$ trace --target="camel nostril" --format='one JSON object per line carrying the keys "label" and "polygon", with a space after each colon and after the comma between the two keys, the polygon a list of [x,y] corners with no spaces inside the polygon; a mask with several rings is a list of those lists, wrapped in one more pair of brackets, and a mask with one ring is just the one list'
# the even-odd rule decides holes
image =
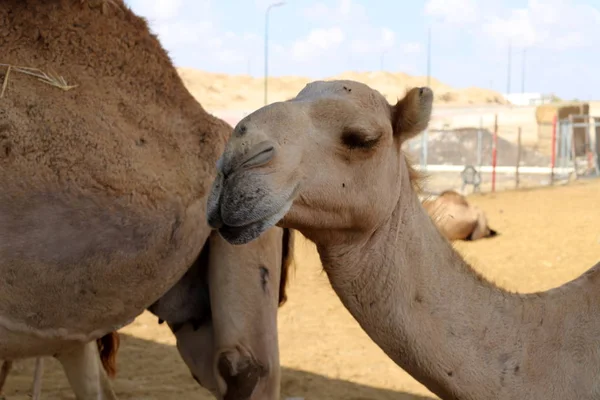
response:
{"label": "camel nostril", "polygon": [[257,151],[254,152],[252,156],[242,163],[241,168],[250,168],[259,166],[263,165],[267,163],[273,159],[275,155],[275,150],[274,146],[267,144],[259,144],[257,147]]}

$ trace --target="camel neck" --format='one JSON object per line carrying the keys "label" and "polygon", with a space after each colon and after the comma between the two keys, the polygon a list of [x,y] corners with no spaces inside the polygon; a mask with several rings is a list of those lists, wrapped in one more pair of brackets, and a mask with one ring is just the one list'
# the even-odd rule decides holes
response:
{"label": "camel neck", "polygon": [[[519,399],[530,379],[547,380],[549,376],[540,375],[538,361],[545,360],[560,370],[561,353],[573,344],[566,339],[562,320],[556,309],[576,315],[584,315],[577,304],[583,302],[572,283],[544,293],[528,295],[513,294],[499,289],[479,275],[467,264],[437,230],[413,191],[402,197],[388,221],[372,233],[357,241],[355,236],[346,240],[336,240],[337,246],[317,242],[317,247],[332,286],[346,307],[372,339],[400,366],[434,393],[445,399]],[[598,334],[597,323],[591,334]]]}

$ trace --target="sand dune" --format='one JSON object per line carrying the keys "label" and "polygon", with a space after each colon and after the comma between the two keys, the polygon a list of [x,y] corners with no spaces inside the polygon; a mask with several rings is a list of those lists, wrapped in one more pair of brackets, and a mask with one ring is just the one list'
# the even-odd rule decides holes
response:
{"label": "sand dune", "polygon": [[[207,110],[251,110],[263,106],[264,98],[264,79],[252,77],[248,75],[230,75],[218,73],[211,73],[190,68],[178,68],[179,73],[188,89],[201,103]],[[402,96],[410,87],[426,85],[426,77],[411,76],[405,73],[375,72],[347,72],[325,79],[348,79],[363,82],[378,90],[391,102]],[[491,90],[472,87],[461,89],[456,89],[432,77],[430,85],[435,92],[435,103],[440,104],[455,105],[508,104],[501,94]],[[268,83],[268,102],[282,101],[293,97],[309,82],[315,79],[305,77],[287,76],[280,77],[270,77]]]}

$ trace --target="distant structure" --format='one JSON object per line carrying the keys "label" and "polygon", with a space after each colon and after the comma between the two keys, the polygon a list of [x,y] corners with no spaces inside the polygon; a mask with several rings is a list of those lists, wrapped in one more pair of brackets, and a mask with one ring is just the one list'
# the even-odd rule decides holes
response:
{"label": "distant structure", "polygon": [[515,93],[507,94],[503,93],[502,96],[507,100],[514,105],[521,106],[525,106],[546,104],[551,102],[554,97],[554,94],[530,93]]}

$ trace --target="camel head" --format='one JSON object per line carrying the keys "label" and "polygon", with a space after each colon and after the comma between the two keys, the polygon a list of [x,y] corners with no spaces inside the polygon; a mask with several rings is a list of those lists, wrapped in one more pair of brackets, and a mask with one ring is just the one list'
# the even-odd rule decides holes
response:
{"label": "camel head", "polygon": [[215,232],[211,234],[196,262],[178,283],[147,309],[167,323],[175,337],[179,353],[196,381],[211,392],[218,399],[279,399],[280,371],[277,326],[277,309],[286,302],[286,287],[289,269],[293,261],[294,231],[275,227],[266,231],[254,241],[243,246],[233,246]]}
{"label": "camel head", "polygon": [[401,187],[401,174],[407,173],[412,177],[416,177],[401,149],[402,143],[424,130],[427,126],[431,115],[433,92],[428,88],[414,88],[393,106],[378,92],[359,82],[344,80],[332,81],[317,81],[309,84],[293,99],[268,105],[245,117],[236,126],[217,165],[218,173],[208,200],[208,221],[229,243],[240,244],[253,240],[271,226],[276,224],[300,230],[310,238],[311,234],[334,230],[372,230],[389,216],[405,188]]}

